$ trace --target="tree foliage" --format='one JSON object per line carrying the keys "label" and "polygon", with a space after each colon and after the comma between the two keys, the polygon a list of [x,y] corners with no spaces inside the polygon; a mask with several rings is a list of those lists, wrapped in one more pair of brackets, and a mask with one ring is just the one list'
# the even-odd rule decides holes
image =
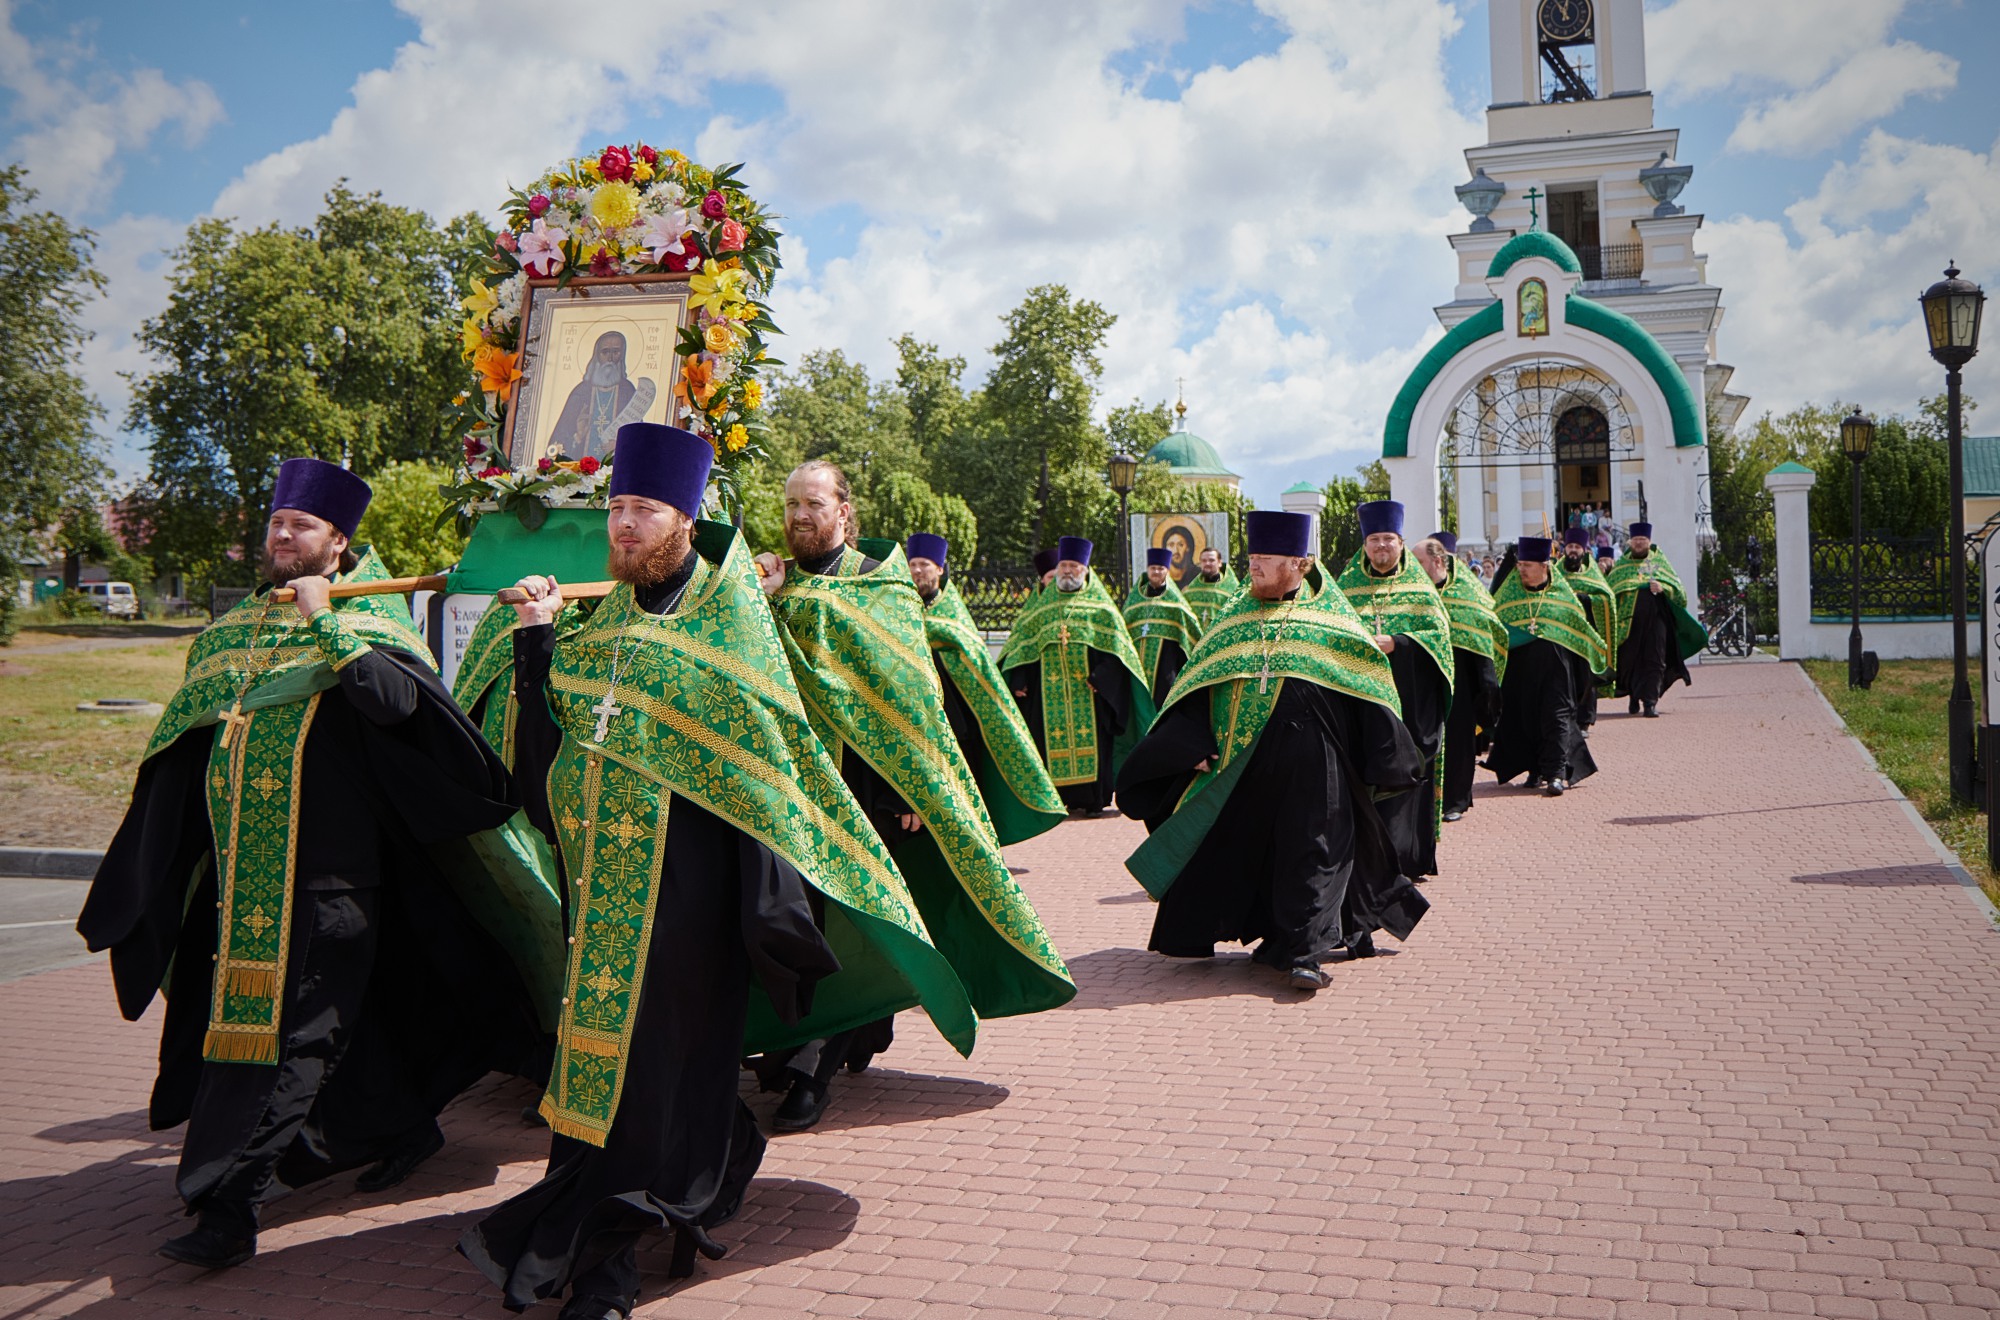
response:
{"label": "tree foliage", "polygon": [[440,227],[429,216],[351,192],[342,183],[327,194],[323,213],[310,228],[240,231],[227,219],[200,220],[174,252],[168,307],[142,325],[138,340],[159,365],[134,381],[128,425],[148,436],[149,468],[139,501],[155,561],[201,580],[249,581],[277,466],[286,457],[305,455],[344,462],[365,476],[395,462],[435,461],[456,447],[445,420],[462,375],[456,332],[461,269],[492,240],[481,221],[467,215]]}
{"label": "tree foliage", "polygon": [[357,543],[373,546],[392,576],[412,576],[430,573],[457,562],[467,543],[455,520],[438,523],[438,489],[450,482],[452,471],[448,464],[405,461],[388,465],[368,476],[374,494],[354,538]]}
{"label": "tree foliage", "polygon": [[103,413],[74,368],[75,357],[90,335],[81,325],[81,309],[104,285],[93,264],[93,235],[51,211],[31,209],[36,195],[26,184],[22,167],[0,168],[0,322],[7,330],[0,338],[0,498],[0,642],[11,633],[20,568],[42,531],[82,509],[94,517],[108,473],[93,426]]}

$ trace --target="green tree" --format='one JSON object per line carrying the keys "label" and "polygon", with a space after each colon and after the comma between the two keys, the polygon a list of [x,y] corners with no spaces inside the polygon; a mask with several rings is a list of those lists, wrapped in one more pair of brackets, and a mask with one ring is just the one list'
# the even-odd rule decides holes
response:
{"label": "green tree", "polygon": [[36,194],[26,183],[22,167],[0,168],[0,317],[7,330],[0,338],[0,483],[0,644],[12,635],[16,597],[15,585],[40,533],[61,519],[65,509],[95,509],[108,473],[93,426],[103,412],[73,367],[78,353],[89,337],[80,320],[83,305],[104,287],[94,264],[94,235],[53,212],[31,210]]}
{"label": "green tree", "polygon": [[[1893,414],[1878,419],[1874,439],[1861,470],[1862,505],[1861,526],[1865,534],[1910,536],[1943,532],[1949,525],[1949,464],[1941,399],[1922,402],[1916,417]],[[1839,448],[1839,420],[1848,410],[1837,406],[1821,410],[1807,462],[1819,477],[1809,496],[1813,532],[1822,536],[1845,538],[1853,534],[1851,462]]]}
{"label": "green tree", "polygon": [[869,534],[904,542],[914,532],[929,532],[944,536],[949,544],[951,560],[956,564],[971,565],[976,559],[978,544],[977,521],[967,505],[956,495],[937,493],[930,485],[909,472],[897,472],[875,486],[863,525]]}
{"label": "green tree", "polygon": [[451,468],[445,463],[397,462],[368,476],[374,493],[354,540],[373,547],[392,576],[413,576],[432,573],[457,562],[467,542],[454,519],[438,526],[439,488],[450,482]]}
{"label": "green tree", "polygon": [[927,460],[965,424],[968,404],[961,380],[967,363],[961,356],[943,356],[937,346],[905,333],[895,341],[900,355],[896,384],[908,415],[910,439]]}
{"label": "green tree", "polygon": [[1114,450],[1122,450],[1142,459],[1172,432],[1172,418],[1168,406],[1164,401],[1148,406],[1135,399],[1131,403],[1111,410],[1107,416],[1104,429],[1109,447]]}
{"label": "green tree", "polygon": [[1360,549],[1362,541],[1357,512],[1359,505],[1374,497],[1357,478],[1336,476],[1323,489],[1325,508],[1320,521],[1320,559],[1327,569],[1337,575]]}
{"label": "green tree", "polygon": [[347,463],[364,476],[394,461],[437,461],[455,446],[444,419],[464,379],[456,348],[460,268],[491,240],[482,223],[468,216],[440,228],[425,215],[353,194],[342,185],[327,194],[325,211],[312,228],[240,230],[220,219],[197,222],[174,254],[168,307],[141,327],[139,341],[160,365],[134,381],[128,425],[148,436],[149,470],[138,501],[156,563],[201,581],[249,581],[277,465],[286,457],[308,455]]}

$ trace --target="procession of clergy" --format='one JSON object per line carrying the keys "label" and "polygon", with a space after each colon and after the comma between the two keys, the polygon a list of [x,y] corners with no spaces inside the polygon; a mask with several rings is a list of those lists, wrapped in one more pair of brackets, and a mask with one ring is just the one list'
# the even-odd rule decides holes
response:
{"label": "procession of clergy", "polygon": [[894,1014],[916,1008],[966,1055],[982,1020],[1056,1008],[1076,994],[1067,969],[1003,860],[1001,848],[1115,804],[1149,831],[1127,866],[1157,902],[1150,948],[1197,959],[1237,941],[1305,994],[1329,985],[1321,960],[1371,956],[1377,928],[1406,939],[1422,917],[1441,824],[1469,810],[1476,753],[1496,775],[1559,796],[1595,770],[1586,742],[1600,684],[1613,681],[1646,716],[1682,668],[1685,591],[1640,524],[1616,563],[1523,537],[1488,591],[1455,557],[1448,533],[1406,543],[1399,504],[1363,505],[1364,549],[1336,580],[1318,564],[1305,515],[1249,512],[1247,585],[1210,549],[1184,593],[1158,550],[1121,608],[1091,569],[1091,542],[1062,537],[996,661],[951,579],[951,547],[935,534],[896,544],[858,538],[840,469],[809,461],[784,486],[787,559],[752,554],[735,527],[699,519],[713,451],[699,435],[643,422],[619,431],[607,513],[610,582],[583,587],[532,574],[495,598],[448,690],[381,566],[353,537],[371,490],[342,467],[294,458],[277,475],[259,591],[200,635],[140,766],[130,809],[96,876],[78,929],[110,962],[127,1018],[166,998],[151,1126],[187,1125],[176,1185],[195,1226],[160,1248],[169,1259],[218,1270],[253,1256],[260,1207],[281,1191],[356,1168],[363,1192],[391,1189],[443,1145],[438,1113],[487,1072],[513,1073],[545,1089],[525,1118],[551,1130],[545,1176],[466,1231],[458,1247],[516,1310],[565,1293],[564,1318],[628,1316],[640,1296],[637,1244],[650,1229],[671,1233],[671,1278],[724,1253],[710,1232],[737,1212],[766,1144],[738,1089],[743,1068],[782,1096],[772,1126],[799,1132],[821,1118],[837,1076],[890,1047]]}

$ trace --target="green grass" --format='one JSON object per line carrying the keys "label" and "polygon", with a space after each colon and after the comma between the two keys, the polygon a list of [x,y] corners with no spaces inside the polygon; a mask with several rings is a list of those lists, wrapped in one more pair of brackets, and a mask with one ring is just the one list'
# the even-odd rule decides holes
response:
{"label": "green grass", "polygon": [[1848,688],[1846,661],[1805,661],[1803,666],[1851,730],[1869,750],[1879,765],[1995,902],[2000,902],[2000,880],[1989,863],[1985,814],[1955,801],[1949,787],[1946,710],[1954,668],[1949,660],[1884,661],[1874,685],[1866,691]]}
{"label": "green grass", "polygon": [[31,776],[98,802],[122,803],[129,795],[135,770],[155,720],[139,716],[109,716],[75,711],[78,702],[108,697],[136,697],[164,703],[178,687],[185,661],[187,639],[111,649],[49,653],[27,639],[0,652],[0,769]]}

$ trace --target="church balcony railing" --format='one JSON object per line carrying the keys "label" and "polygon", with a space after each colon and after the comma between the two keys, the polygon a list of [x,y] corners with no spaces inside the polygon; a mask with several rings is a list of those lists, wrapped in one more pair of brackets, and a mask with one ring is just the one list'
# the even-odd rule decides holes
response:
{"label": "church balcony railing", "polygon": [[1632,281],[1642,278],[1644,267],[1644,244],[1580,245],[1574,248],[1586,282]]}
{"label": "church balcony railing", "polygon": [[[1940,620],[1952,617],[1947,532],[1916,536],[1863,535],[1860,545],[1862,619]],[[1837,622],[1851,618],[1855,543],[1849,537],[1813,536],[1811,543],[1811,610],[1815,622]],[[1979,573],[1976,555],[1967,554],[1967,610],[1972,617],[1979,616],[1978,587]]]}

